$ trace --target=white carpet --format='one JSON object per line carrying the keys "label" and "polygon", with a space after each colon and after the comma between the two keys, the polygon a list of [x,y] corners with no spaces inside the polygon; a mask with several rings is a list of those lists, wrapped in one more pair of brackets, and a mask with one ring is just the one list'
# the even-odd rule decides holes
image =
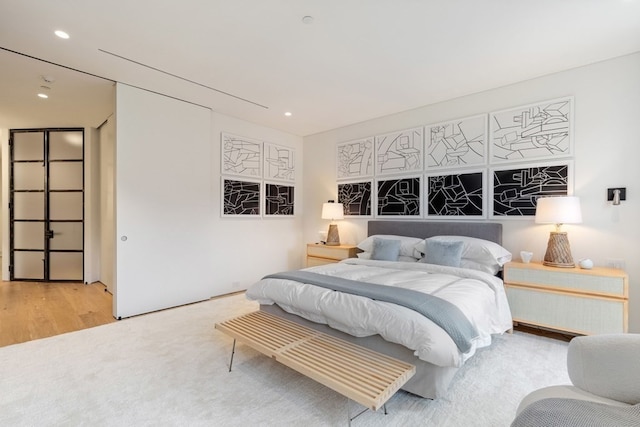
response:
{"label": "white carpet", "polygon": [[[127,426],[271,425],[340,426],[347,424],[347,406],[354,414],[359,408],[356,404],[243,345],[238,345],[232,374],[227,372],[232,340],[212,327],[217,322],[258,308],[241,294],[124,320],[103,326],[21,344],[0,348],[0,426],[56,425]],[[389,414],[367,412],[353,422],[353,426],[508,426],[522,397],[532,390],[546,385],[568,383],[565,365],[567,343],[521,333],[497,337],[492,346],[479,352],[457,375],[446,397],[432,402],[400,391],[387,404]]]}

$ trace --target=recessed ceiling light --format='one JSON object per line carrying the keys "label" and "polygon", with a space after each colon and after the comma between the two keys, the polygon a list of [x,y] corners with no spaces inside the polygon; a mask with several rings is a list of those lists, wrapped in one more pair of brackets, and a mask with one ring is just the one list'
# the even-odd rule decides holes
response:
{"label": "recessed ceiling light", "polygon": [[290,112],[285,112],[284,115],[288,117],[292,116],[292,113]]}
{"label": "recessed ceiling light", "polygon": [[37,96],[44,99],[48,98],[48,95],[47,95],[43,93],[38,93]]}
{"label": "recessed ceiling light", "polygon": [[302,18],[302,22],[305,24],[312,24],[314,20],[315,19],[311,16],[305,16]]}
{"label": "recessed ceiling light", "polygon": [[69,39],[69,34],[65,32],[60,30],[56,30],[55,33],[55,35],[63,39]]}

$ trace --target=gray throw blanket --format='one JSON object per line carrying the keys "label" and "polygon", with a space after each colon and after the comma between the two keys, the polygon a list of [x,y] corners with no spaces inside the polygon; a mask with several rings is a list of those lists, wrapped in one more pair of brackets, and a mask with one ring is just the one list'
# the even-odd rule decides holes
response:
{"label": "gray throw blanket", "polygon": [[461,352],[465,353],[471,349],[471,342],[479,333],[462,312],[454,304],[437,297],[413,290],[352,280],[305,271],[298,270],[273,274],[263,277],[267,279],[271,278],[291,280],[314,285],[341,292],[362,296],[375,300],[393,303],[409,308],[428,318],[447,332],[451,337]]}
{"label": "gray throw blanket", "polygon": [[589,426],[608,427],[640,427],[640,404],[625,407],[621,407],[588,401],[563,398],[547,398],[534,402],[525,408],[512,422],[511,427],[585,427]]}

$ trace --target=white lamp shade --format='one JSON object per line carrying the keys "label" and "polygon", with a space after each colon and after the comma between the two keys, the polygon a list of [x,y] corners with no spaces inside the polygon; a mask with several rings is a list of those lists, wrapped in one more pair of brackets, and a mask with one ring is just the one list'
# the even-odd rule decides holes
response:
{"label": "white lamp shade", "polygon": [[537,199],[537,204],[535,218],[535,223],[569,224],[574,223],[581,223],[582,219],[579,198],[574,196],[564,196],[560,197],[545,197]]}
{"label": "white lamp shade", "polygon": [[336,220],[340,220],[344,218],[343,203],[333,203],[329,202],[323,204],[322,213],[322,219]]}

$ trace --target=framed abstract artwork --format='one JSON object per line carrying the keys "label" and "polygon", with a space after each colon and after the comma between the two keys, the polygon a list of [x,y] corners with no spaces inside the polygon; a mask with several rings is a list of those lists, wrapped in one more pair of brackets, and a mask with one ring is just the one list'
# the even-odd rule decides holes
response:
{"label": "framed abstract artwork", "polygon": [[372,216],[372,207],[373,199],[372,195],[373,181],[360,181],[358,182],[352,182],[338,183],[338,203],[342,203],[344,208],[344,215],[352,217],[368,217]]}
{"label": "framed abstract artwork", "polygon": [[423,171],[423,127],[399,131],[383,135],[374,137],[375,149],[375,173],[377,176],[382,175],[418,172]]}
{"label": "framed abstract artwork", "polygon": [[262,178],[262,158],[263,142],[252,139],[223,132],[221,135],[221,174],[226,175],[234,175],[255,178]]}
{"label": "framed abstract artwork", "polygon": [[221,205],[223,217],[261,217],[261,182],[253,180],[242,180],[224,177],[222,179],[222,201]]}
{"label": "framed abstract artwork", "polygon": [[276,217],[294,216],[295,188],[294,186],[275,182],[265,182],[264,189],[265,198],[264,201],[264,216],[278,216]]}
{"label": "framed abstract artwork", "polygon": [[426,158],[425,162],[427,170],[465,167],[483,165],[487,163],[488,142],[487,123],[487,114],[474,116],[426,126]]}
{"label": "framed abstract artwork", "polygon": [[414,176],[412,177],[400,177],[376,180],[377,202],[376,216],[420,217],[422,216],[422,200],[421,196],[422,176]]}
{"label": "framed abstract artwork", "polygon": [[529,218],[535,215],[537,199],[544,196],[564,196],[572,193],[573,179],[573,160],[549,163],[540,163],[525,165],[514,165],[491,169],[491,186],[490,209],[492,218]]}
{"label": "framed abstract artwork", "polygon": [[446,217],[452,219],[486,218],[486,186],[485,169],[481,170],[468,170],[459,173],[439,174],[427,174],[425,178],[426,195],[426,217]]}
{"label": "framed abstract artwork", "polygon": [[355,178],[370,177],[374,175],[374,144],[373,137],[360,140],[336,144],[336,175],[338,180],[351,179]]}
{"label": "framed abstract artwork", "polygon": [[567,97],[490,113],[490,155],[491,163],[498,163],[547,159],[555,159],[573,156],[573,97]]}
{"label": "framed abstract artwork", "polygon": [[263,175],[265,179],[272,180],[288,181],[291,182],[295,181],[295,150],[292,148],[265,142],[264,145],[264,171]]}

